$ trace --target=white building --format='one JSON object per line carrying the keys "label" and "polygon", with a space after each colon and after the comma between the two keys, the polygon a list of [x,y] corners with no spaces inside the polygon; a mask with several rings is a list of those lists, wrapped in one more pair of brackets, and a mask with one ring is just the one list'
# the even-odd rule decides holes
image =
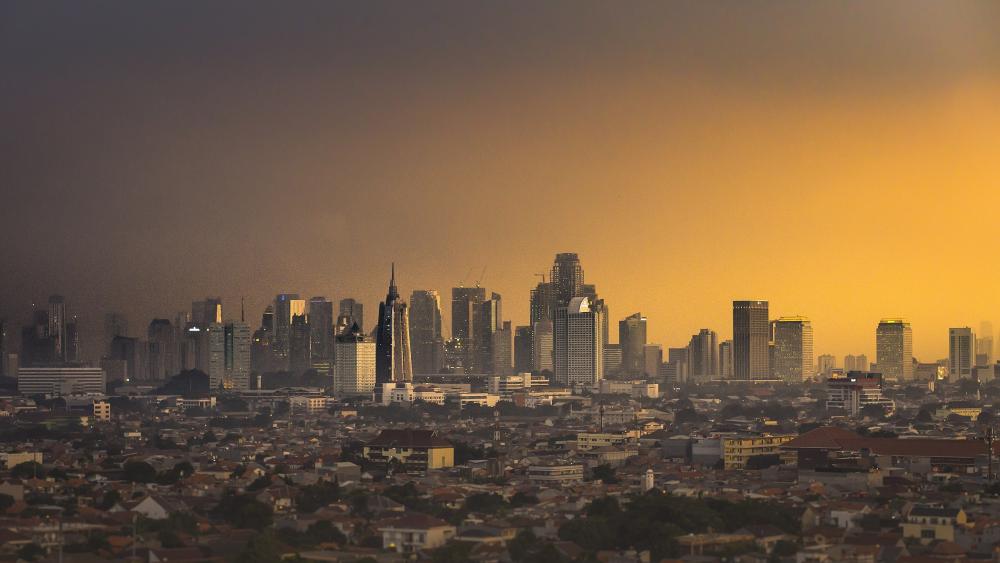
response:
{"label": "white building", "polygon": [[484,393],[468,392],[470,393],[460,393],[458,396],[459,405],[463,408],[469,405],[475,405],[489,407],[494,407],[500,399],[499,395]]}
{"label": "white building", "polygon": [[558,308],[554,325],[553,354],[554,381],[567,386],[581,386],[592,387],[603,378],[603,344],[602,340],[603,314],[600,310],[592,310],[589,297],[573,297],[567,307]]}
{"label": "white building", "polygon": [[100,368],[84,367],[22,367],[18,369],[18,392],[24,395],[54,395],[58,396],[74,394],[97,393],[104,393],[106,381],[104,370]]}
{"label": "white building", "polygon": [[894,401],[882,396],[882,375],[877,373],[852,372],[842,376],[829,379],[827,383],[827,390],[828,394],[827,405],[828,409],[841,411],[852,416],[857,416],[865,406],[877,405],[889,410],[894,407]]}
{"label": "white building", "polygon": [[375,388],[376,372],[376,344],[372,339],[363,335],[359,329],[349,331],[337,337],[335,345],[334,392],[338,395],[344,396],[371,395]]}

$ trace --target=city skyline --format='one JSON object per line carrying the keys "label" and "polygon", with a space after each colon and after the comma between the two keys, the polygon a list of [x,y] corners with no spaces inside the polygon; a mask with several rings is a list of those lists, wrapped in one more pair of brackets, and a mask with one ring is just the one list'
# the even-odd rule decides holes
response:
{"label": "city skyline", "polygon": [[[201,295],[219,295],[232,308],[245,295],[251,319],[279,292],[359,298],[373,311],[381,296],[384,266],[395,259],[405,276],[404,291],[473,285],[485,267],[483,286],[504,296],[504,309],[515,326],[527,324],[528,294],[557,251],[578,252],[616,320],[638,310],[649,319],[649,341],[677,347],[705,326],[727,336],[731,300],[767,299],[776,315],[807,315],[813,324],[817,353],[876,355],[871,327],[884,317],[906,317],[913,326],[914,351],[924,362],[947,357],[947,330],[996,317],[1000,304],[990,281],[996,270],[976,244],[956,248],[949,239],[993,240],[986,211],[1000,204],[995,158],[1000,120],[1000,6],[985,1],[957,11],[936,2],[888,2],[842,11],[839,3],[819,1],[804,9],[794,1],[729,6],[727,12],[707,4],[637,3],[628,11],[601,3],[491,6],[444,2],[433,6],[313,5],[296,10],[246,1],[239,10],[205,4],[187,18],[163,5],[123,5],[121,10],[92,10],[70,4],[22,3],[0,7],[0,64],[13,87],[0,91],[2,164],[0,315],[17,325],[51,294],[65,295],[91,335],[101,326],[103,311],[123,311],[134,320],[171,317]],[[943,258],[983,269],[958,292],[935,270]]]}

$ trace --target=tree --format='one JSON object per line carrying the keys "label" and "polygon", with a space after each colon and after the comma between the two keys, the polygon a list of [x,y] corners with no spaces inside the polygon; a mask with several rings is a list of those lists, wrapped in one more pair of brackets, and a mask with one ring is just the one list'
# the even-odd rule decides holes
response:
{"label": "tree", "polygon": [[236,528],[252,529],[261,530],[271,525],[273,517],[273,511],[271,507],[258,501],[251,496],[239,496],[228,494],[218,504],[214,512]]}
{"label": "tree", "polygon": [[16,503],[12,496],[4,494],[0,494],[0,512],[5,512]]}
{"label": "tree", "polygon": [[38,558],[45,555],[45,550],[37,544],[33,543],[29,543],[18,550],[17,555],[18,557],[27,561],[34,561]]}
{"label": "tree", "polygon": [[616,469],[607,464],[603,464],[593,468],[592,473],[594,479],[600,481],[605,484],[616,484],[620,482],[616,475]]}
{"label": "tree", "polygon": [[46,473],[42,465],[34,461],[27,461],[16,465],[11,471],[11,477],[18,479],[45,478]]}
{"label": "tree", "polygon": [[273,534],[269,532],[265,532],[254,536],[248,543],[246,548],[235,559],[236,563],[281,563],[282,559],[278,544]]}
{"label": "tree", "polygon": [[130,482],[147,483],[155,481],[157,474],[156,470],[148,463],[140,461],[130,461],[125,463],[123,467],[125,480]]}
{"label": "tree", "polygon": [[340,545],[347,544],[347,539],[345,535],[328,520],[320,520],[311,525],[306,531],[306,535],[309,541],[312,545],[316,545],[324,543],[336,543]]}

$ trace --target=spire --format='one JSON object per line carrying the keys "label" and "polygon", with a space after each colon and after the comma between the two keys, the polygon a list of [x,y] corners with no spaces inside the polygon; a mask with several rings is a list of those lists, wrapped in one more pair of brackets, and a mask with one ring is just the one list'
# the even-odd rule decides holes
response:
{"label": "spire", "polygon": [[388,292],[387,299],[387,303],[395,301],[398,297],[398,293],[395,282],[395,272],[394,261],[391,264],[391,274]]}

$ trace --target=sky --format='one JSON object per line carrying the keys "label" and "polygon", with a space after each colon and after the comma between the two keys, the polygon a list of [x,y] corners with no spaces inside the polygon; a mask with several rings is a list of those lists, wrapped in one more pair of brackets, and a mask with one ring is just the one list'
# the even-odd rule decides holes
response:
{"label": "sky", "polygon": [[394,260],[401,293],[433,288],[442,292],[448,326],[450,287],[480,283],[504,296],[504,313],[515,325],[527,322],[529,291],[559,252],[575,252],[616,320],[639,310],[649,318],[650,341],[680,347],[702,326],[730,336],[733,299],[768,299],[772,315],[806,315],[813,321],[816,354],[874,353],[874,329],[880,317],[903,316],[912,321],[915,356],[926,362],[947,356],[947,328],[999,320],[996,212],[1000,197],[1000,3],[990,1],[699,1],[614,2],[576,0],[541,2],[3,2],[0,10],[0,315],[15,325],[27,319],[33,303],[60,292],[81,321],[86,356],[97,357],[104,311],[124,311],[137,336],[153,316],[172,316],[198,298],[220,295],[228,317],[238,316],[241,295],[253,325],[274,293],[363,299],[371,325]]}

